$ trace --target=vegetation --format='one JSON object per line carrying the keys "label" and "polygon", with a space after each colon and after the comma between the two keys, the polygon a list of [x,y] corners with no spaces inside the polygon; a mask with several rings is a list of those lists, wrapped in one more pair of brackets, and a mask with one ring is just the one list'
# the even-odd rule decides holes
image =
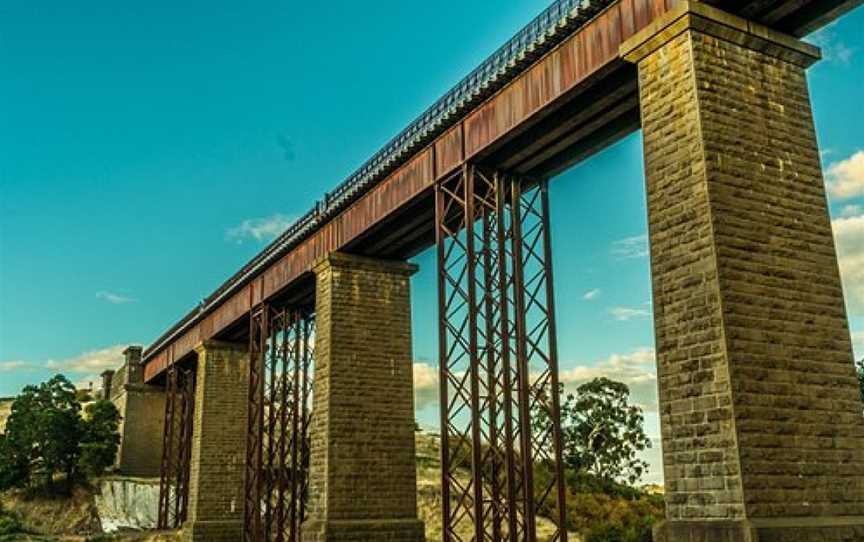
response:
{"label": "vegetation", "polygon": [[15,516],[5,511],[0,506],[0,536],[0,540],[5,539],[5,537],[21,532],[22,530],[21,524]]}
{"label": "vegetation", "polygon": [[0,489],[23,488],[32,493],[41,491],[50,494],[60,491],[68,493],[76,483],[86,481],[88,476],[98,475],[113,463],[119,443],[118,427],[120,419],[117,409],[109,401],[99,401],[88,406],[85,418],[81,416],[81,405],[73,385],[61,374],[37,386],[27,386],[12,404],[4,435],[0,435]]}
{"label": "vegetation", "polygon": [[[568,470],[581,474],[590,474],[607,487],[612,487],[619,479],[632,485],[640,480],[647,467],[647,463],[637,457],[637,453],[651,447],[651,442],[644,432],[644,419],[641,407],[629,404],[630,391],[626,384],[601,377],[580,385],[575,394],[569,394],[561,401],[562,451],[564,465]],[[550,422],[545,409],[539,409],[535,414],[540,432],[547,429]],[[564,395],[562,386],[560,393]]]}
{"label": "vegetation", "polygon": [[86,408],[86,414],[81,439],[79,465],[88,476],[99,476],[114,463],[120,441],[118,430],[120,418],[118,410],[110,401],[102,400],[89,404]]}
{"label": "vegetation", "polygon": [[[663,495],[651,495],[634,486],[646,472],[647,463],[638,458],[638,453],[652,446],[643,428],[644,419],[641,407],[630,404],[630,390],[625,384],[605,378],[597,378],[578,387],[575,394],[561,394],[562,451],[567,489],[567,529],[584,534],[586,542],[650,542],[652,525],[664,515]],[[535,415],[540,430],[548,428],[549,420],[541,408]],[[552,475],[547,466],[539,465],[535,475],[539,479]]]}

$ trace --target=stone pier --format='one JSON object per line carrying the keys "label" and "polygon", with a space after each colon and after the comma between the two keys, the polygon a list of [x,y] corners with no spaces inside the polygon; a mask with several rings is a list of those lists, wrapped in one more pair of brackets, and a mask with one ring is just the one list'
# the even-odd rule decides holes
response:
{"label": "stone pier", "polygon": [[123,351],[125,362],[117,371],[106,371],[102,374],[103,380],[103,397],[112,401],[118,409],[121,416],[119,431],[121,437],[116,464],[116,468],[122,475],[141,477],[158,477],[160,473],[164,421],[165,399],[164,388],[143,383],[143,367],[141,361],[142,348],[138,346],[130,346]]}
{"label": "stone pier", "polygon": [[245,345],[209,340],[196,347],[197,359],[189,489],[188,517],[183,526],[184,540],[221,542],[241,540],[243,521],[243,506],[244,474],[246,455],[249,354]]}
{"label": "stone pier", "polygon": [[655,532],[656,541],[864,541],[864,417],[853,367],[850,337],[819,159],[805,69],[820,57],[817,48],[697,2],[682,2],[621,47],[622,57],[638,64],[648,202],[661,417],[668,520]]}
{"label": "stone pier", "polygon": [[417,267],[405,263],[370,259],[336,253],[316,265],[316,350],[310,481],[310,516],[301,529],[304,542],[356,540],[419,541],[424,540],[424,527],[417,517],[411,334],[410,277]]}

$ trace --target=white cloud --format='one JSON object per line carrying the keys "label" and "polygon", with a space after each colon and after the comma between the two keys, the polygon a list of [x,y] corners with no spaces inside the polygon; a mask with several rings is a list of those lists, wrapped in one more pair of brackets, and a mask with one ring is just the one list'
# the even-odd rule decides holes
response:
{"label": "white cloud", "polygon": [[136,299],[120,294],[115,293],[106,291],[101,291],[96,293],[96,298],[104,300],[112,304],[124,304],[131,303],[137,301]]}
{"label": "white cloud", "polygon": [[59,371],[66,371],[76,373],[97,374],[104,370],[117,368],[125,361],[122,352],[127,348],[128,344],[120,344],[101,349],[83,353],[77,356],[61,360],[49,360],[45,365],[47,368]]}
{"label": "white cloud", "polygon": [[647,411],[657,411],[657,386],[655,356],[654,348],[642,347],[630,352],[621,354],[615,353],[591,366],[581,366],[561,371],[559,375],[559,381],[564,384],[567,391],[572,392],[580,385],[596,378],[604,377],[627,384],[630,388],[632,402],[641,406]]}
{"label": "white cloud", "polygon": [[850,316],[864,316],[864,215],[858,216],[835,219],[832,223],[838,255],[840,271],[843,283],[847,307]]}
{"label": "white cloud", "polygon": [[647,233],[642,235],[634,236],[614,241],[612,244],[611,253],[616,257],[620,259],[641,258],[648,256],[649,252]]}
{"label": "white cloud", "polygon": [[244,220],[237,226],[230,228],[226,231],[226,239],[240,243],[247,239],[253,239],[258,242],[267,241],[274,239],[283,232],[293,223],[294,219],[290,217],[280,214],[276,214],[268,217],[249,219]]}
{"label": "white cloud", "polygon": [[846,159],[831,163],[827,168],[825,177],[829,195],[837,200],[842,200],[862,196],[864,196],[864,150],[859,150]]}
{"label": "white cloud", "polygon": [[437,367],[433,367],[424,362],[414,362],[413,367],[414,395],[415,409],[420,410],[428,406],[438,403],[439,397],[439,372]]}
{"label": "white cloud", "polygon": [[844,64],[848,64],[856,50],[838,39],[836,35],[833,31],[833,24],[824,27],[807,38],[807,40],[821,48],[823,60],[827,62]]}
{"label": "white cloud", "polygon": [[596,299],[601,293],[601,291],[598,287],[587,292],[583,295],[583,299],[588,301]]}
{"label": "white cloud", "polygon": [[31,364],[27,362],[19,360],[11,360],[7,361],[0,361],[0,372],[7,372],[32,368]]}
{"label": "white cloud", "polygon": [[649,317],[651,314],[650,310],[641,308],[623,307],[614,307],[609,309],[609,313],[618,321],[627,321],[635,319],[640,319]]}

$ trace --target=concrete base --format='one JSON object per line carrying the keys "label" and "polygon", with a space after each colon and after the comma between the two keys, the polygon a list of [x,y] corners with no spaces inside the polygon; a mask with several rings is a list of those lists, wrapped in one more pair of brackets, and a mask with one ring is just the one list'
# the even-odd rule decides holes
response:
{"label": "concrete base", "polygon": [[235,542],[241,540],[243,526],[242,522],[233,521],[200,521],[185,524],[182,529],[181,540],[191,542]]}
{"label": "concrete base", "polygon": [[814,517],[812,518],[788,518],[721,521],[665,521],[654,527],[653,542],[856,542],[864,540],[864,517]]}
{"label": "concrete base", "polygon": [[327,521],[309,520],[302,525],[301,538],[303,542],[359,542],[363,541],[388,542],[425,542],[425,531],[423,522],[415,519],[405,519],[403,520],[331,520]]}

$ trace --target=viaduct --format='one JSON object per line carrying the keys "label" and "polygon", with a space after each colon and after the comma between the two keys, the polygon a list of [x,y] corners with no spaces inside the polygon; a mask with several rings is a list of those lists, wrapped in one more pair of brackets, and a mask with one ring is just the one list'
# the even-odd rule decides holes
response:
{"label": "viaduct", "polygon": [[[864,541],[864,425],[805,72],[821,55],[817,48],[798,39],[855,8],[859,0],[557,0],[224,284],[143,351],[131,346],[123,370],[105,375],[106,390],[124,412],[121,471],[161,476],[160,526],[181,529],[187,540],[423,541],[424,525],[417,519],[409,280],[416,268],[405,259],[437,245],[444,541],[466,540],[455,525],[468,521],[475,541],[533,541],[538,511],[561,521],[565,496],[561,462],[555,319],[547,183],[556,174],[641,127],[643,135],[667,517],[654,533],[656,541]],[[531,423],[540,412],[552,424]],[[552,540],[567,540],[561,526]]]}

